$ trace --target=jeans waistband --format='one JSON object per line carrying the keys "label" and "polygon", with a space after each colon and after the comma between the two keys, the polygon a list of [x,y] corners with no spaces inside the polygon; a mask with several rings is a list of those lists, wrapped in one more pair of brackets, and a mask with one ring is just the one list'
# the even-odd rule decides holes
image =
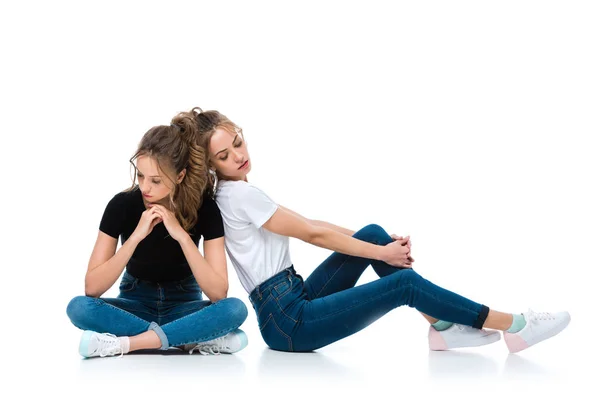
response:
{"label": "jeans waistband", "polygon": [[261,301],[264,293],[274,286],[283,281],[287,279],[291,279],[297,275],[293,265],[274,275],[255,287],[251,293],[249,294],[249,298],[252,303],[257,303]]}
{"label": "jeans waistband", "polygon": [[131,274],[125,270],[122,279],[126,281],[136,281],[137,285],[141,284],[149,286],[158,287],[176,287],[185,284],[196,283],[196,280],[193,274],[186,277],[182,279],[170,281],[152,281],[139,278]]}

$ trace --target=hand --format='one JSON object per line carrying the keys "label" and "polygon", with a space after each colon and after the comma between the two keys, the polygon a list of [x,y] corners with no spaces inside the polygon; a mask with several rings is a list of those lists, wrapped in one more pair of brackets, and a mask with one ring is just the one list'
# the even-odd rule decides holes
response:
{"label": "hand", "polygon": [[404,239],[403,237],[392,234],[391,237],[393,239],[396,241],[401,241],[402,243],[406,243],[407,248],[408,246],[409,251],[408,256],[409,254],[409,262],[412,264],[414,261],[411,254],[412,249],[411,248],[412,244],[410,240],[410,236],[406,236]]}
{"label": "hand", "polygon": [[410,249],[406,246],[406,242],[398,240],[396,240],[381,248],[382,253],[381,260],[390,265],[397,267],[401,267],[412,268],[412,263],[409,259],[409,255]]}
{"label": "hand", "polygon": [[147,236],[148,236],[155,226],[163,220],[155,208],[150,208],[143,212],[136,228],[130,237],[139,243]]}
{"label": "hand", "polygon": [[155,204],[149,204],[150,208],[154,208],[164,224],[170,236],[176,241],[180,242],[190,236],[181,226],[174,213],[165,207],[161,205]]}

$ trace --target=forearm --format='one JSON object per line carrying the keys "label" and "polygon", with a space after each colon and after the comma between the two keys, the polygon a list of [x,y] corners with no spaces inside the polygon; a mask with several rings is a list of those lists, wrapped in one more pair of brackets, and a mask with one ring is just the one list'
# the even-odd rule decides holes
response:
{"label": "forearm", "polygon": [[133,254],[139,242],[136,239],[129,238],[109,260],[95,267],[89,268],[85,278],[85,292],[86,296],[99,297],[107,291],[112,286],[122,273],[127,263]]}
{"label": "forearm", "polygon": [[324,221],[314,220],[309,220],[309,221],[312,225],[327,228],[343,234],[349,236],[353,236],[355,232],[349,229],[344,228]]}
{"label": "forearm", "polygon": [[212,303],[227,297],[228,283],[226,279],[217,273],[202,255],[190,236],[188,236],[180,242],[181,247],[195,278],[201,289],[207,296]]}
{"label": "forearm", "polygon": [[324,248],[340,253],[369,259],[378,260],[382,260],[382,246],[377,245],[364,241],[356,239],[351,236],[327,227],[315,225],[316,227],[313,236],[309,239],[309,243]]}

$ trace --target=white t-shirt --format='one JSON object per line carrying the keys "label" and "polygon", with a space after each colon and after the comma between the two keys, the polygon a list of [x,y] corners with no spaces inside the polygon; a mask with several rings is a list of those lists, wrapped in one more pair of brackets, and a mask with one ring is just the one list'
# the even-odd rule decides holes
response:
{"label": "white t-shirt", "polygon": [[261,227],[279,209],[277,204],[261,190],[244,181],[219,181],[215,198],[223,219],[225,236],[225,247],[244,289],[249,293],[258,285],[279,272],[292,265],[289,252],[289,238],[271,232]]}

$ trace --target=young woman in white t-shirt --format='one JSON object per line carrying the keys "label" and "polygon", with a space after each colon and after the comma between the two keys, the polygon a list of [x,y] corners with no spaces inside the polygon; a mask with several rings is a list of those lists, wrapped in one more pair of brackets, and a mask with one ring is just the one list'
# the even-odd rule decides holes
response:
{"label": "young woman in white t-shirt", "polygon": [[[243,286],[248,293],[256,314],[262,336],[268,346],[277,350],[294,352],[315,350],[355,333],[396,307],[407,305],[420,311],[431,324],[429,331],[429,348],[435,350],[485,345],[499,340],[501,330],[510,352],[517,352],[555,335],[565,328],[570,320],[569,312],[537,313],[530,310],[519,315],[499,312],[435,285],[422,277],[412,269],[411,239],[388,234],[379,225],[371,224],[355,232],[326,222],[308,219],[278,204],[261,190],[248,182],[251,160],[240,128],[219,112],[196,108],[188,113],[199,124],[198,144],[206,150],[206,162],[211,169],[211,182],[216,185],[216,198],[224,223],[226,249]],[[295,271],[289,252],[289,236],[334,252],[305,279]],[[356,287],[358,279],[370,264],[380,279]]]}

